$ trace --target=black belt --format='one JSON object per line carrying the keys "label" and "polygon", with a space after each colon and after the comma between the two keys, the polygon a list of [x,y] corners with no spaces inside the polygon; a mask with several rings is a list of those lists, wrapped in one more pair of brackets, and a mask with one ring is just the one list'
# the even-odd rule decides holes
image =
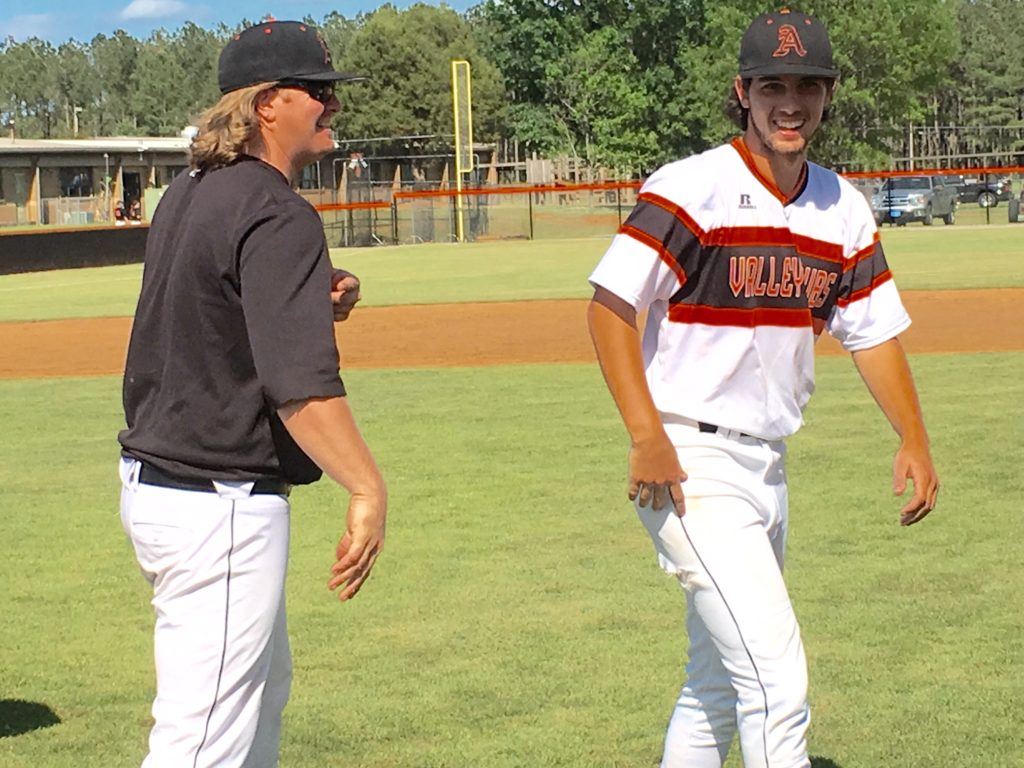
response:
{"label": "black belt", "polygon": [[[186,478],[180,476],[169,474],[147,463],[142,463],[138,478],[140,483],[155,486],[190,491],[217,492],[213,480]],[[292,485],[283,480],[274,479],[261,479],[255,481],[250,494],[289,495]]]}
{"label": "black belt", "polygon": [[[699,432],[706,433],[717,433],[720,428],[719,426],[711,423],[697,421]],[[753,437],[749,434],[740,432],[739,435],[742,437]]]}

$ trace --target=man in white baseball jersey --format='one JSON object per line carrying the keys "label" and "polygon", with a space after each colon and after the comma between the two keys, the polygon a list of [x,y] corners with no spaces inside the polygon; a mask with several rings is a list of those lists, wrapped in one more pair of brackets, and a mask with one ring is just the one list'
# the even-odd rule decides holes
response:
{"label": "man in white baseball jersey", "polygon": [[[662,768],[721,768],[737,729],[746,768],[807,768],[807,667],[798,627],[782,576],[787,519],[784,439],[801,427],[803,410],[813,390],[814,341],[825,329],[851,352],[860,374],[901,439],[894,463],[894,490],[902,495],[910,478],[914,495],[900,512],[903,526],[918,522],[935,506],[938,486],[914,384],[898,337],[910,324],[885,261],[872,215],[862,196],[840,177],[806,160],[808,143],[827,113],[837,76],[826,30],[815,18],[786,10],[758,17],[744,33],[734,91],[735,117],[744,134],[728,144],[662,167],[644,184],[637,205],[590,278],[595,291],[588,313],[591,332],[605,378],[631,437],[628,493],[652,538],[662,566],[678,577],[686,593],[690,646],[687,679],[670,720]],[[635,318],[642,311],[649,313],[641,342]]]}

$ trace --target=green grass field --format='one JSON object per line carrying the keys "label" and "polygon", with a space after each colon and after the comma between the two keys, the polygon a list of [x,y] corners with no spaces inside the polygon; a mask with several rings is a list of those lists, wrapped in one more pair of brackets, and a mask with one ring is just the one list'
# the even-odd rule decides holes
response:
{"label": "green grass field", "polygon": [[[625,435],[595,365],[540,366],[351,372],[345,376],[354,408],[390,482],[389,544],[373,578],[356,602],[340,607],[325,587],[331,552],[343,525],[344,496],[327,482],[295,491],[288,596],[296,681],[286,714],[282,766],[295,768],[654,768],[685,663],[682,594],[656,566],[649,541],[624,498]],[[821,358],[807,426],[790,442],[791,536],[786,572],[811,664],[814,768],[1015,768],[1024,753],[1024,620],[1019,540],[1024,457],[1024,353],[915,356],[914,365],[944,487],[938,510],[919,527],[900,529],[888,475],[895,439],[845,358]],[[122,423],[118,377],[0,382],[0,540],[5,542],[0,632],[0,764],[6,768],[103,768],[138,765],[144,755],[152,686],[150,597],[117,518],[116,433]],[[603,240],[368,250],[334,255],[364,278],[368,304],[585,296],[585,276],[604,246]],[[1023,285],[1018,229],[904,229],[883,235],[903,287],[957,287],[967,257],[978,286]],[[8,318],[130,314],[138,267],[1,278],[0,309]],[[47,707],[60,723],[20,733],[42,719],[13,716],[15,699]]]}
{"label": "green grass field", "polygon": [[[389,479],[393,498],[387,553],[361,597],[340,607],[325,589],[326,571],[342,519],[343,497],[326,483],[296,492],[289,602],[296,670],[293,699],[287,711],[283,765],[293,767],[654,766],[684,661],[681,591],[657,569],[648,541],[623,497],[624,435],[594,366],[537,367],[352,373],[347,379],[361,421]],[[845,360],[823,359],[808,425],[791,443],[792,534],[787,573],[810,658],[813,709],[812,752],[842,768],[1017,765],[1024,746],[1019,717],[1024,708],[1024,619],[1019,609],[1024,575],[1019,566],[1021,432],[1005,416],[1020,411],[1024,355],[981,354],[968,358],[920,357],[915,364],[944,482],[940,509],[916,529],[900,529],[888,477],[893,438]],[[116,431],[121,421],[116,378],[0,382],[0,417],[5,425],[0,533],[6,546],[0,678],[1,697],[44,703],[63,721],[57,726],[0,740],[0,764],[12,768],[135,765],[143,754],[152,684],[148,595],[117,518]]]}
{"label": "green grass field", "polygon": [[[364,282],[364,306],[587,297],[590,292],[586,280],[608,243],[608,236],[580,239],[493,242],[489,243],[403,246],[332,250],[333,262],[358,274]],[[1024,286],[1024,226],[1009,225],[985,227],[884,228],[882,238],[890,262],[902,289],[943,289]],[[0,321],[132,315],[141,278],[141,265],[11,275],[0,279]]]}

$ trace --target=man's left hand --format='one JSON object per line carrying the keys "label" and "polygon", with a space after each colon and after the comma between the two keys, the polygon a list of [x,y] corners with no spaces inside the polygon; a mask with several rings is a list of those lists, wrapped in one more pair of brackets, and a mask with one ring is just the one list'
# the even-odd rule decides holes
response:
{"label": "man's left hand", "polygon": [[939,487],[939,480],[927,444],[903,443],[895,456],[893,468],[893,489],[895,495],[902,496],[906,490],[908,477],[913,485],[913,495],[909,502],[900,510],[900,525],[907,526],[919,522],[936,506]]}
{"label": "man's left hand", "polygon": [[360,281],[356,276],[345,270],[333,269],[331,280],[331,300],[333,307],[334,320],[338,322],[346,320],[357,302],[361,300]]}

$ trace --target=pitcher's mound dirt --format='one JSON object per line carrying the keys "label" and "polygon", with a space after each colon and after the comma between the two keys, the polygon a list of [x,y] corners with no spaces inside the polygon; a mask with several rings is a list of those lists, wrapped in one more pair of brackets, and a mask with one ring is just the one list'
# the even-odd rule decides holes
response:
{"label": "pitcher's mound dirt", "polygon": [[[435,367],[533,363],[592,362],[594,357],[585,322],[587,301],[580,300],[421,305],[357,309],[350,320],[337,326],[343,368]],[[903,298],[915,323],[903,338],[909,353],[1000,351],[1024,351],[1024,289],[992,289],[963,291],[903,292]],[[0,323],[0,379],[118,374],[122,371],[131,318],[97,318],[21,323]],[[819,355],[843,352],[831,338],[823,337],[818,346]]]}

